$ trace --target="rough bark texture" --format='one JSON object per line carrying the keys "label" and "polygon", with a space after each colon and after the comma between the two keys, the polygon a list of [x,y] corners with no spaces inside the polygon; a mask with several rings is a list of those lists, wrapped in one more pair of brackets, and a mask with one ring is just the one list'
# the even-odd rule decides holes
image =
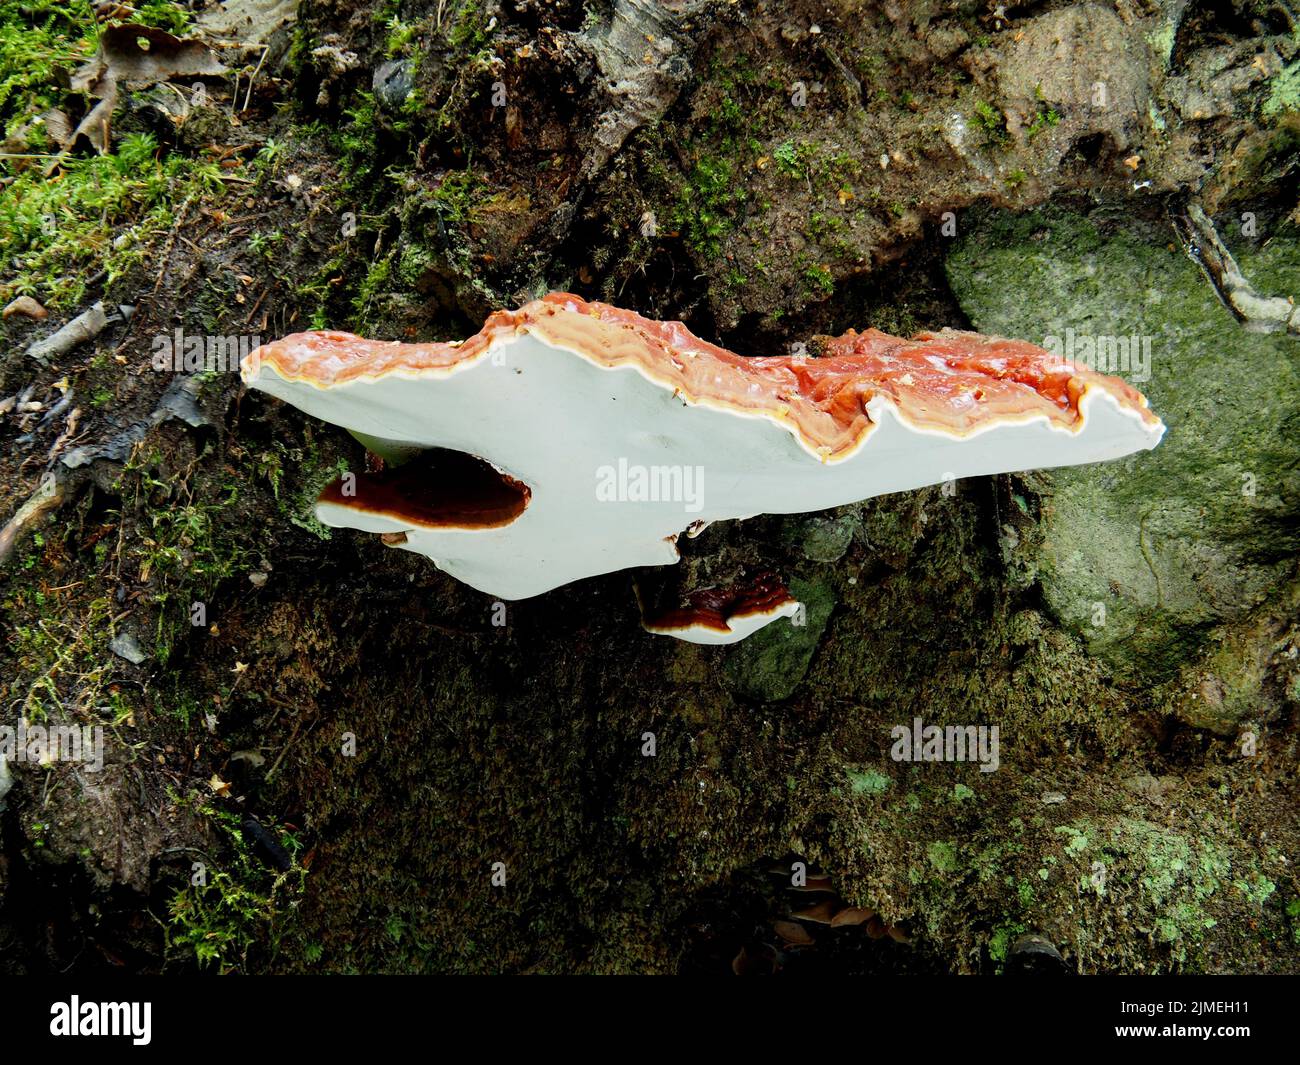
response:
{"label": "rough bark texture", "polygon": [[[135,314],[42,371],[17,354],[84,307],[50,295],[50,323],[9,319],[0,393],[56,398],[62,376],[82,399],[78,435],[6,414],[5,519],[56,469],[65,502],[18,546],[3,575],[8,686],[3,716],[110,723],[103,774],[13,763],[0,858],[0,966],[17,971],[115,966],[298,971],[1001,971],[1022,932],[1041,933],[1077,972],[1295,971],[1300,952],[1296,768],[1300,665],[1300,396],[1295,337],[1252,330],[1219,301],[1186,221],[1190,204],[1205,209],[1246,278],[1266,297],[1300,290],[1295,171],[1299,38],[1284,5],[1120,0],[1114,3],[577,2],[430,0],[373,6],[325,0],[272,34],[258,78],[209,85],[209,100],[161,126],[156,158],[236,160],[225,179],[171,204],[170,227],[105,278],[83,262],[81,303],[132,304]],[[811,515],[715,525],[687,545],[682,572],[700,586],[760,568],[778,571],[808,607],[805,625],[775,625],[733,648],[697,648],[640,631],[631,572],[588,581],[503,609],[416,558],[314,523],[309,506],[323,483],[366,460],[359,444],[215,373],[179,386],[150,365],[160,335],[277,336],[312,323],[394,338],[444,339],[547,289],[566,289],[671,319],[744,354],[773,353],[857,326],[903,332],[949,326],[1022,337],[1149,338],[1149,372],[1123,367],[1170,427],[1157,451],[1095,468],[963,482]],[[791,946],[789,866],[799,860],[827,874],[839,899],[872,910],[907,943],[812,925],[813,946]],[[999,726],[1001,767],[893,761],[891,729],[913,723]],[[168,94],[144,89],[117,118],[116,139],[144,126]],[[289,849],[296,868],[278,873],[259,830]],[[133,665],[107,646],[126,633],[148,657]]]}

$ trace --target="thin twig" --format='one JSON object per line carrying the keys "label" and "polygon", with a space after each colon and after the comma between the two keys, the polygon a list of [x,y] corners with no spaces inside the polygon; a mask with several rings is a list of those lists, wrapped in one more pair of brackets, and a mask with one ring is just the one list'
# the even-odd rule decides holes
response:
{"label": "thin twig", "polygon": [[188,214],[189,209],[194,199],[194,195],[192,192],[182,203],[175,222],[169,234],[160,259],[160,265],[153,292],[156,297],[160,288],[179,232]]}
{"label": "thin twig", "polygon": [[268,772],[265,779],[268,783],[277,771],[280,765],[297,736],[302,724],[302,720],[300,718],[296,723],[290,736],[278,757]]}
{"label": "thin twig", "polygon": [[258,63],[250,79],[243,108],[241,108],[241,113],[247,110],[251,101],[251,96],[256,78],[261,69],[266,57],[269,52],[269,43],[264,48]]}

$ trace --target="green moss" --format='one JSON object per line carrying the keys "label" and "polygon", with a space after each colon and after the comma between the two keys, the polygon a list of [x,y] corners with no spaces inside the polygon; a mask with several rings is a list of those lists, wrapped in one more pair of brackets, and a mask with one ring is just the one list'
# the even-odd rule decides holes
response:
{"label": "green moss", "polygon": [[448,34],[448,39],[453,48],[459,52],[475,52],[487,45],[490,35],[487,29],[488,20],[477,0],[461,0],[456,6],[456,12]]}
{"label": "green moss", "polygon": [[412,24],[404,22],[398,15],[392,15],[385,24],[388,32],[385,45],[385,55],[390,59],[402,54],[417,37],[418,27]]}
{"label": "green moss", "polygon": [[1034,92],[1036,107],[1033,117],[1027,130],[1027,139],[1032,142],[1036,136],[1045,130],[1057,126],[1060,122],[1061,116],[1045,99],[1042,92],[1041,85],[1035,85]]}
{"label": "green moss", "polygon": [[322,524],[315,516],[315,504],[320,494],[327,485],[348,472],[348,462],[342,458],[336,458],[332,462],[319,451],[314,443],[309,441],[305,456],[296,448],[295,452],[302,464],[298,490],[285,503],[282,508],[290,522],[322,541],[331,539],[333,533],[331,528]]}
{"label": "green moss", "polygon": [[56,70],[71,70],[94,54],[97,42],[94,22],[88,15],[84,4],[59,0],[4,0],[0,5],[0,120],[6,137],[10,137],[40,112],[61,102]]}
{"label": "green moss", "polygon": [[1110,832],[1111,845],[1116,854],[1137,860],[1136,882],[1146,901],[1154,910],[1156,933],[1161,940],[1174,946],[1177,957],[1184,958],[1197,948],[1204,933],[1215,926],[1216,920],[1206,910],[1206,902],[1218,892],[1231,870],[1231,863],[1225,852],[1213,840],[1189,838],[1144,821],[1124,817]]}
{"label": "green moss", "polygon": [[946,875],[955,873],[960,867],[957,849],[952,843],[945,841],[933,841],[927,845],[926,853],[930,865],[939,872]]}
{"label": "green moss", "polygon": [[723,667],[726,681],[739,695],[765,702],[780,701],[792,695],[802,681],[834,608],[835,596],[825,580],[808,581],[796,579],[789,583],[790,591],[803,605],[803,614],[789,621],[778,620],[749,637],[731,651]]}
{"label": "green moss", "polygon": [[160,662],[166,664],[176,643],[190,627],[189,611],[191,602],[210,600],[221,584],[244,572],[249,561],[246,544],[234,532],[236,527],[230,520],[230,508],[237,502],[239,490],[234,483],[223,486],[209,480],[197,490],[168,469],[156,452],[137,454],[126,466],[118,488],[123,492],[124,509],[133,516],[139,534],[125,546],[125,560],[135,564],[138,582],[149,587],[157,615],[153,648]]}
{"label": "green moss", "polygon": [[1288,64],[1270,80],[1268,95],[1261,107],[1263,114],[1272,117],[1283,113],[1300,110],[1300,59]]}
{"label": "green moss", "polygon": [[990,959],[998,966],[1004,965],[1009,954],[1010,947],[1017,937],[1025,933],[1028,929],[1022,922],[1011,922],[997,926],[990,937],[988,950]]}
{"label": "green moss", "polygon": [[371,306],[376,297],[390,290],[390,279],[392,271],[392,252],[370,264],[365,277],[353,301],[353,308],[358,324],[364,327]]}
{"label": "green moss", "polygon": [[330,305],[341,281],[346,275],[348,260],[345,252],[340,252],[321,265],[307,280],[297,284],[294,290],[295,294],[309,309],[312,329],[321,330],[329,328],[331,321]]}
{"label": "green moss", "polygon": [[732,163],[723,156],[701,158],[694,166],[669,213],[670,224],[680,232],[683,239],[691,249],[702,255],[715,255],[720,251],[722,240],[734,229],[736,212],[747,196],[742,182],[736,181]]}
{"label": "green moss", "polygon": [[849,770],[848,774],[852,792],[856,795],[877,795],[882,794],[892,786],[892,780],[889,776],[874,770],[865,770],[861,771]]}
{"label": "green moss", "polygon": [[809,176],[813,160],[816,154],[816,147],[812,143],[789,141],[784,141],[773,151],[773,158],[780,172],[791,178],[803,179]]}
{"label": "green moss", "polygon": [[[133,133],[118,138],[112,150],[103,156],[68,155],[55,160],[55,147],[36,118],[42,111],[67,104],[57,71],[73,69],[92,56],[97,43],[94,23],[85,4],[57,2],[5,2],[0,3],[0,120],[6,139],[6,156],[0,160],[0,176],[10,179],[0,193],[0,258],[9,266],[0,296],[30,294],[52,309],[74,306],[84,297],[84,278],[105,267],[110,284],[141,260],[148,246],[172,226],[181,205],[201,196],[215,200],[225,189],[219,166],[175,155],[160,160],[157,142],[149,134]],[[136,20],[177,32],[188,26],[189,13],[180,5],[153,0],[136,10]]]}
{"label": "green moss", "polygon": [[1233,880],[1233,886],[1256,906],[1263,906],[1275,893],[1277,885],[1271,880],[1261,874],[1256,874],[1253,878]]}
{"label": "green moss", "polygon": [[414,287],[427,273],[436,261],[435,256],[428,249],[416,244],[405,244],[401,249],[398,274],[403,284],[409,287]]}
{"label": "green moss", "polygon": [[1072,826],[1062,826],[1055,829],[1056,832],[1067,836],[1067,841],[1065,847],[1066,854],[1072,857],[1078,857],[1087,851],[1090,845],[1090,840],[1087,833]]}
{"label": "green moss", "polygon": [[990,102],[979,100],[974,103],[972,115],[973,125],[983,132],[985,146],[994,149],[1006,147],[1011,141],[1004,113]]}
{"label": "green moss", "polygon": [[815,211],[809,216],[809,220],[804,232],[813,241],[821,241],[845,228],[845,222],[836,216],[829,216],[819,211]]}
{"label": "green moss", "polygon": [[[107,648],[113,634],[110,620],[114,612],[108,598],[94,598],[82,609],[62,610],[49,603],[37,603],[40,612],[36,621],[13,626],[7,648],[9,667],[5,701],[30,722],[63,721],[65,706],[87,706],[100,713],[109,710],[109,721],[120,717],[108,690],[111,677],[111,655]],[[5,604],[11,609],[18,604]]]}
{"label": "green moss", "polygon": [[808,288],[813,291],[826,295],[832,295],[835,289],[834,279],[830,269],[822,264],[815,264],[806,268],[803,276]]}
{"label": "green moss", "polygon": [[344,158],[344,172],[349,176],[349,188],[365,194],[367,201],[375,194],[374,182],[376,168],[380,160],[377,142],[379,128],[377,108],[373,92],[359,92],[353,103],[345,109],[345,119],[339,139],[339,146]]}
{"label": "green moss", "polygon": [[[5,288],[12,294],[31,294],[50,307],[73,306],[84,298],[84,278],[106,267],[110,284],[141,260],[150,242],[161,238],[174,224],[180,205],[201,197],[218,201],[225,189],[221,171],[213,162],[199,162],[175,155],[159,160],[157,143],[151,134],[128,134],[120,142],[115,153],[92,158],[68,157],[61,163],[61,180],[47,180],[38,165],[17,170],[14,181],[0,192],[0,256],[16,266]],[[13,161],[4,161],[0,166],[13,168]]]}
{"label": "green moss", "polygon": [[487,185],[482,176],[471,168],[449,172],[440,182],[433,193],[430,202],[434,205],[445,224],[463,226],[471,221],[476,204],[485,198]]}
{"label": "green moss", "polygon": [[[293,924],[296,907],[304,889],[306,873],[299,865],[280,873],[271,872],[254,854],[236,815],[207,805],[199,808],[226,838],[230,857],[227,868],[206,866],[173,894],[169,902],[166,941],[167,954],[190,959],[201,969],[215,965],[221,973],[246,971],[250,951],[256,947],[272,958]],[[293,834],[270,827],[270,831],[293,857],[301,848]]]}
{"label": "green moss", "polygon": [[166,30],[175,35],[182,35],[189,29],[192,18],[192,13],[182,5],[168,0],[149,0],[137,8],[134,21]]}

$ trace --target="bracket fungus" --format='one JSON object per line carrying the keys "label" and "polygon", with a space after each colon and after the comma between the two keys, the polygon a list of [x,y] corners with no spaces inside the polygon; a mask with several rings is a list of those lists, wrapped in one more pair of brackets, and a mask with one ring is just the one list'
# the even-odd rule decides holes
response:
{"label": "bracket fungus", "polygon": [[674,636],[685,641],[703,644],[724,644],[737,642],[780,617],[798,617],[801,605],[773,573],[761,573],[742,583],[738,582],[723,587],[713,586],[687,592],[647,595],[639,583],[636,588],[643,626],[649,633]]}
{"label": "bracket fungus", "polygon": [[[823,339],[818,356],[741,357],[696,337],[680,322],[663,322],[565,293],[553,293],[513,311],[495,311],[476,334],[461,342],[412,344],[368,340],[342,332],[303,332],[257,348],[242,362],[243,381],[355,435],[371,450],[388,458],[418,456],[381,474],[349,474],[322,493],[316,514],[324,524],[381,534],[386,543],[423,554],[463,583],[503,599],[524,599],[592,575],[678,561],[677,538],[718,520],[818,510],[959,478],[1104,461],[1156,446],[1165,429],[1142,395],[1121,380],[1063,360],[1029,343],[946,329],[904,340],[873,330]],[[728,593],[700,600],[697,616],[645,617],[648,629],[702,642],[733,642],[796,607],[774,584],[766,594]]]}

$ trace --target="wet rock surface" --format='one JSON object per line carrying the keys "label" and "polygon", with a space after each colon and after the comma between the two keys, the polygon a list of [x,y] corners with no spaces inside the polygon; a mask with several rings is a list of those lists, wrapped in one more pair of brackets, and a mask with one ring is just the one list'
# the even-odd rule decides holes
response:
{"label": "wet rock surface", "polygon": [[[1121,673],[1161,678],[1214,626],[1243,618],[1292,577],[1300,533],[1300,497],[1295,429],[1300,412],[1300,388],[1294,339],[1250,333],[1231,316],[1167,227],[1125,227],[1115,209],[1085,215],[1054,210],[975,222],[947,260],[954,291],[976,326],[995,332],[1071,344],[1074,357],[1099,359],[1145,392],[1169,428],[1157,451],[1102,466],[1053,472],[1038,565],[1045,596],[1059,617],[1083,636],[1092,651]],[[1244,239],[1237,235],[1238,254],[1245,270],[1288,291],[1300,291],[1300,252],[1291,237]],[[1034,299],[1007,298],[1032,289]]]}

